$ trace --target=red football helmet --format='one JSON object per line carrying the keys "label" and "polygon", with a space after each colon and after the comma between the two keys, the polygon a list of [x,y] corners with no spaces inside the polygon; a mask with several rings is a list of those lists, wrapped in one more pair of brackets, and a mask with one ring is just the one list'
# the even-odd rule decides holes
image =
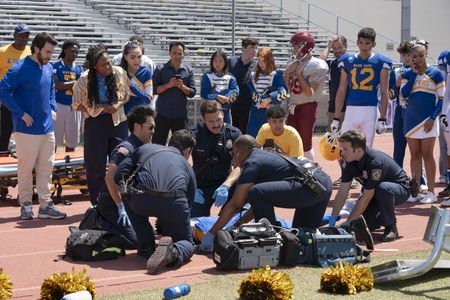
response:
{"label": "red football helmet", "polygon": [[310,53],[313,49],[315,45],[315,42],[314,37],[310,34],[306,32],[298,32],[292,36],[290,41],[293,47],[298,47],[297,53],[296,54],[297,58],[300,58]]}

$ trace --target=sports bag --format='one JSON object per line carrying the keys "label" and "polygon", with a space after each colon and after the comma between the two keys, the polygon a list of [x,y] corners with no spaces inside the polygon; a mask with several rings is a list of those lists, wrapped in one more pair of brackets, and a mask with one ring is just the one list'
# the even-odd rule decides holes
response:
{"label": "sports bag", "polygon": [[99,230],[80,230],[79,228],[71,226],[69,227],[70,235],[67,239],[66,244],[66,255],[74,260],[87,261],[91,261],[112,260],[125,255],[124,245],[123,244],[120,237],[110,232]]}

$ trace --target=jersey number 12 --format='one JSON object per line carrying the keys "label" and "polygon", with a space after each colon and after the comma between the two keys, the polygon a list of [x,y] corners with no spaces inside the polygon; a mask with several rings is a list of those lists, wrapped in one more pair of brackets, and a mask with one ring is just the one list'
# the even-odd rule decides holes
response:
{"label": "jersey number 12", "polygon": [[364,68],[360,69],[359,73],[361,78],[362,77],[368,73],[368,76],[365,78],[358,84],[357,79],[357,75],[358,69],[355,68],[351,70],[351,74],[352,88],[354,90],[359,90],[372,91],[373,89],[373,85],[368,85],[368,83],[370,83],[374,77],[374,70],[371,68]]}

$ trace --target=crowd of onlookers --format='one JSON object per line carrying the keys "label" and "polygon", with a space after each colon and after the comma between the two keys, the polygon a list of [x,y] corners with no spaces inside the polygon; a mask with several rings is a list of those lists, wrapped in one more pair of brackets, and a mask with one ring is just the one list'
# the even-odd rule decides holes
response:
{"label": "crowd of onlookers", "polygon": [[[186,48],[183,42],[172,42],[169,46],[169,61],[157,66],[144,52],[144,41],[138,36],[131,36],[120,54],[112,58],[103,44],[89,46],[83,67],[76,64],[81,45],[75,40],[64,41],[57,61],[50,64],[58,42],[48,33],[37,33],[28,48],[30,29],[25,23],[15,27],[13,43],[0,48],[0,92],[1,114],[0,151],[6,151],[13,131],[18,158],[19,199],[22,219],[32,219],[33,169],[36,177],[36,190],[40,204],[38,217],[58,219],[67,217],[52,204],[50,190],[54,153],[59,145],[70,153],[82,140],[90,201],[94,204],[107,192],[118,207],[119,221],[129,221],[115,185],[112,163],[120,161],[142,145],[148,143],[166,145],[171,133],[174,138],[169,144],[177,148],[187,157],[192,153],[196,182],[195,195],[191,193],[190,214],[195,217],[208,215],[212,205],[222,206],[231,200],[230,213],[246,199],[241,196],[231,196],[236,188],[236,195],[249,195],[249,202],[253,205],[265,200],[255,194],[273,193],[280,185],[254,192],[245,182],[265,181],[279,171],[273,170],[268,178],[258,179],[271,164],[261,166],[256,157],[266,160],[278,160],[252,151],[258,148],[297,159],[304,157],[311,161],[316,160],[312,140],[318,107],[327,79],[329,83],[328,128],[333,138],[341,141],[342,159],[338,160],[343,176],[333,184],[342,186],[330,223],[334,224],[350,186],[363,185],[362,197],[354,205],[353,219],[370,210],[369,228],[374,230],[379,225],[385,226],[385,241],[398,238],[393,207],[407,198],[407,202],[433,203],[438,201],[435,191],[436,162],[433,153],[436,137],[440,142],[439,182],[449,183],[450,136],[447,121],[449,93],[445,86],[450,68],[450,51],[442,51],[438,67],[427,64],[428,43],[422,40],[402,41],[397,50],[402,59],[402,66],[394,68],[389,57],[374,52],[376,33],[372,28],[362,28],[357,35],[358,53],[347,53],[347,39],[342,36],[333,36],[319,58],[312,55],[316,40],[308,32],[298,32],[291,37],[292,55],[283,71],[277,68],[271,48],[259,48],[259,41],[252,38],[242,39],[242,54],[230,58],[221,50],[214,51],[210,60],[210,70],[201,76],[200,87],[202,123],[189,130],[196,141],[195,146],[185,140],[184,130],[187,123],[187,100],[198,93],[193,68],[183,62]],[[386,131],[389,107],[391,107],[395,164],[382,153],[372,149],[375,136]],[[410,176],[421,182],[422,196],[413,197],[402,168],[407,144],[411,155]],[[399,193],[379,189],[382,182],[394,180]],[[375,208],[377,193],[393,203]],[[252,210],[259,216],[264,216],[270,209],[258,207]],[[323,214],[328,199],[315,208],[314,213]],[[182,194],[156,191],[149,194],[163,196]],[[376,223],[380,211],[391,215]],[[450,185],[438,195],[450,197]],[[291,207],[294,198],[286,195],[286,207]],[[185,148],[178,145],[178,139],[186,142]],[[279,161],[280,168],[287,168],[286,162]],[[450,206],[450,200],[440,202],[444,206]],[[293,221],[302,224],[298,215]],[[211,232],[205,241],[211,242]],[[335,58],[328,59],[331,51]]]}

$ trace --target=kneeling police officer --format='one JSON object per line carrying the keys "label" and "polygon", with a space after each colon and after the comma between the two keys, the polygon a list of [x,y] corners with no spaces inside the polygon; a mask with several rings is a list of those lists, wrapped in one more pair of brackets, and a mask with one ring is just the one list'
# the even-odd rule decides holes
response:
{"label": "kneeling police officer", "polygon": [[101,222],[101,229],[119,235],[123,239],[125,247],[129,249],[134,249],[138,248],[138,254],[140,254],[138,243],[136,238],[136,234],[128,218],[128,214],[132,214],[129,210],[128,203],[124,203],[119,192],[119,188],[114,181],[114,176],[118,166],[125,158],[129,156],[139,147],[150,142],[154,132],[155,124],[155,111],[149,107],[143,106],[136,106],[131,110],[127,116],[127,124],[131,134],[115,148],[111,154],[109,160],[108,169],[105,178],[106,186],[101,191],[97,200],[97,209],[99,214],[106,222]]}
{"label": "kneeling police officer", "polygon": [[243,135],[236,140],[233,147],[233,158],[241,170],[236,189],[232,197],[222,210],[219,218],[208,233],[203,238],[198,251],[207,252],[212,251],[214,236],[243,206],[248,201],[251,205],[250,211],[241,219],[240,223],[248,221],[253,218],[257,220],[267,218],[272,224],[276,224],[274,207],[295,208],[295,212],[292,227],[300,227],[310,230],[319,227],[332,192],[332,185],[330,177],[314,163],[305,158],[297,159],[284,157],[279,154],[266,151],[259,149],[255,139],[249,135]]}
{"label": "kneeling police officer", "polygon": [[382,241],[392,241],[398,238],[398,233],[396,223],[395,206],[405,202],[411,194],[412,186],[409,181],[406,172],[390,157],[386,154],[378,150],[366,147],[366,139],[362,133],[351,130],[344,133],[339,137],[339,141],[341,149],[342,157],[346,164],[342,171],[341,184],[333,204],[333,209],[330,221],[330,226],[334,226],[336,222],[336,217],[344,205],[353,177],[363,185],[363,191],[355,206],[349,215],[348,222],[355,220],[362,215],[365,219],[368,227],[371,232],[384,225],[384,233],[382,236]]}
{"label": "kneeling police officer", "polygon": [[195,137],[196,143],[192,153],[193,168],[196,174],[197,188],[195,198],[191,210],[191,217],[209,216],[211,207],[214,202],[217,207],[222,206],[228,199],[229,191],[239,176],[239,168],[232,169],[232,156],[231,154],[234,141],[241,135],[241,131],[237,128],[231,125],[224,123],[224,115],[221,104],[214,100],[203,102],[200,107],[203,122],[197,125],[190,130]]}
{"label": "kneeling police officer", "polygon": [[[145,251],[149,257],[147,264],[148,274],[154,274],[164,266],[177,266],[181,265],[190,259],[194,252],[192,230],[190,223],[190,205],[194,198],[196,183],[194,171],[188,162],[195,140],[188,130],[181,130],[173,133],[168,147],[154,144],[146,144],[137,149],[132,155],[121,162],[114,177],[115,182],[120,186],[122,197],[127,202],[130,209],[133,213],[129,217],[136,234],[139,245],[144,248],[139,250]],[[157,217],[161,230],[166,236],[162,237],[155,250],[155,239],[152,226],[149,221],[150,216]]]}

